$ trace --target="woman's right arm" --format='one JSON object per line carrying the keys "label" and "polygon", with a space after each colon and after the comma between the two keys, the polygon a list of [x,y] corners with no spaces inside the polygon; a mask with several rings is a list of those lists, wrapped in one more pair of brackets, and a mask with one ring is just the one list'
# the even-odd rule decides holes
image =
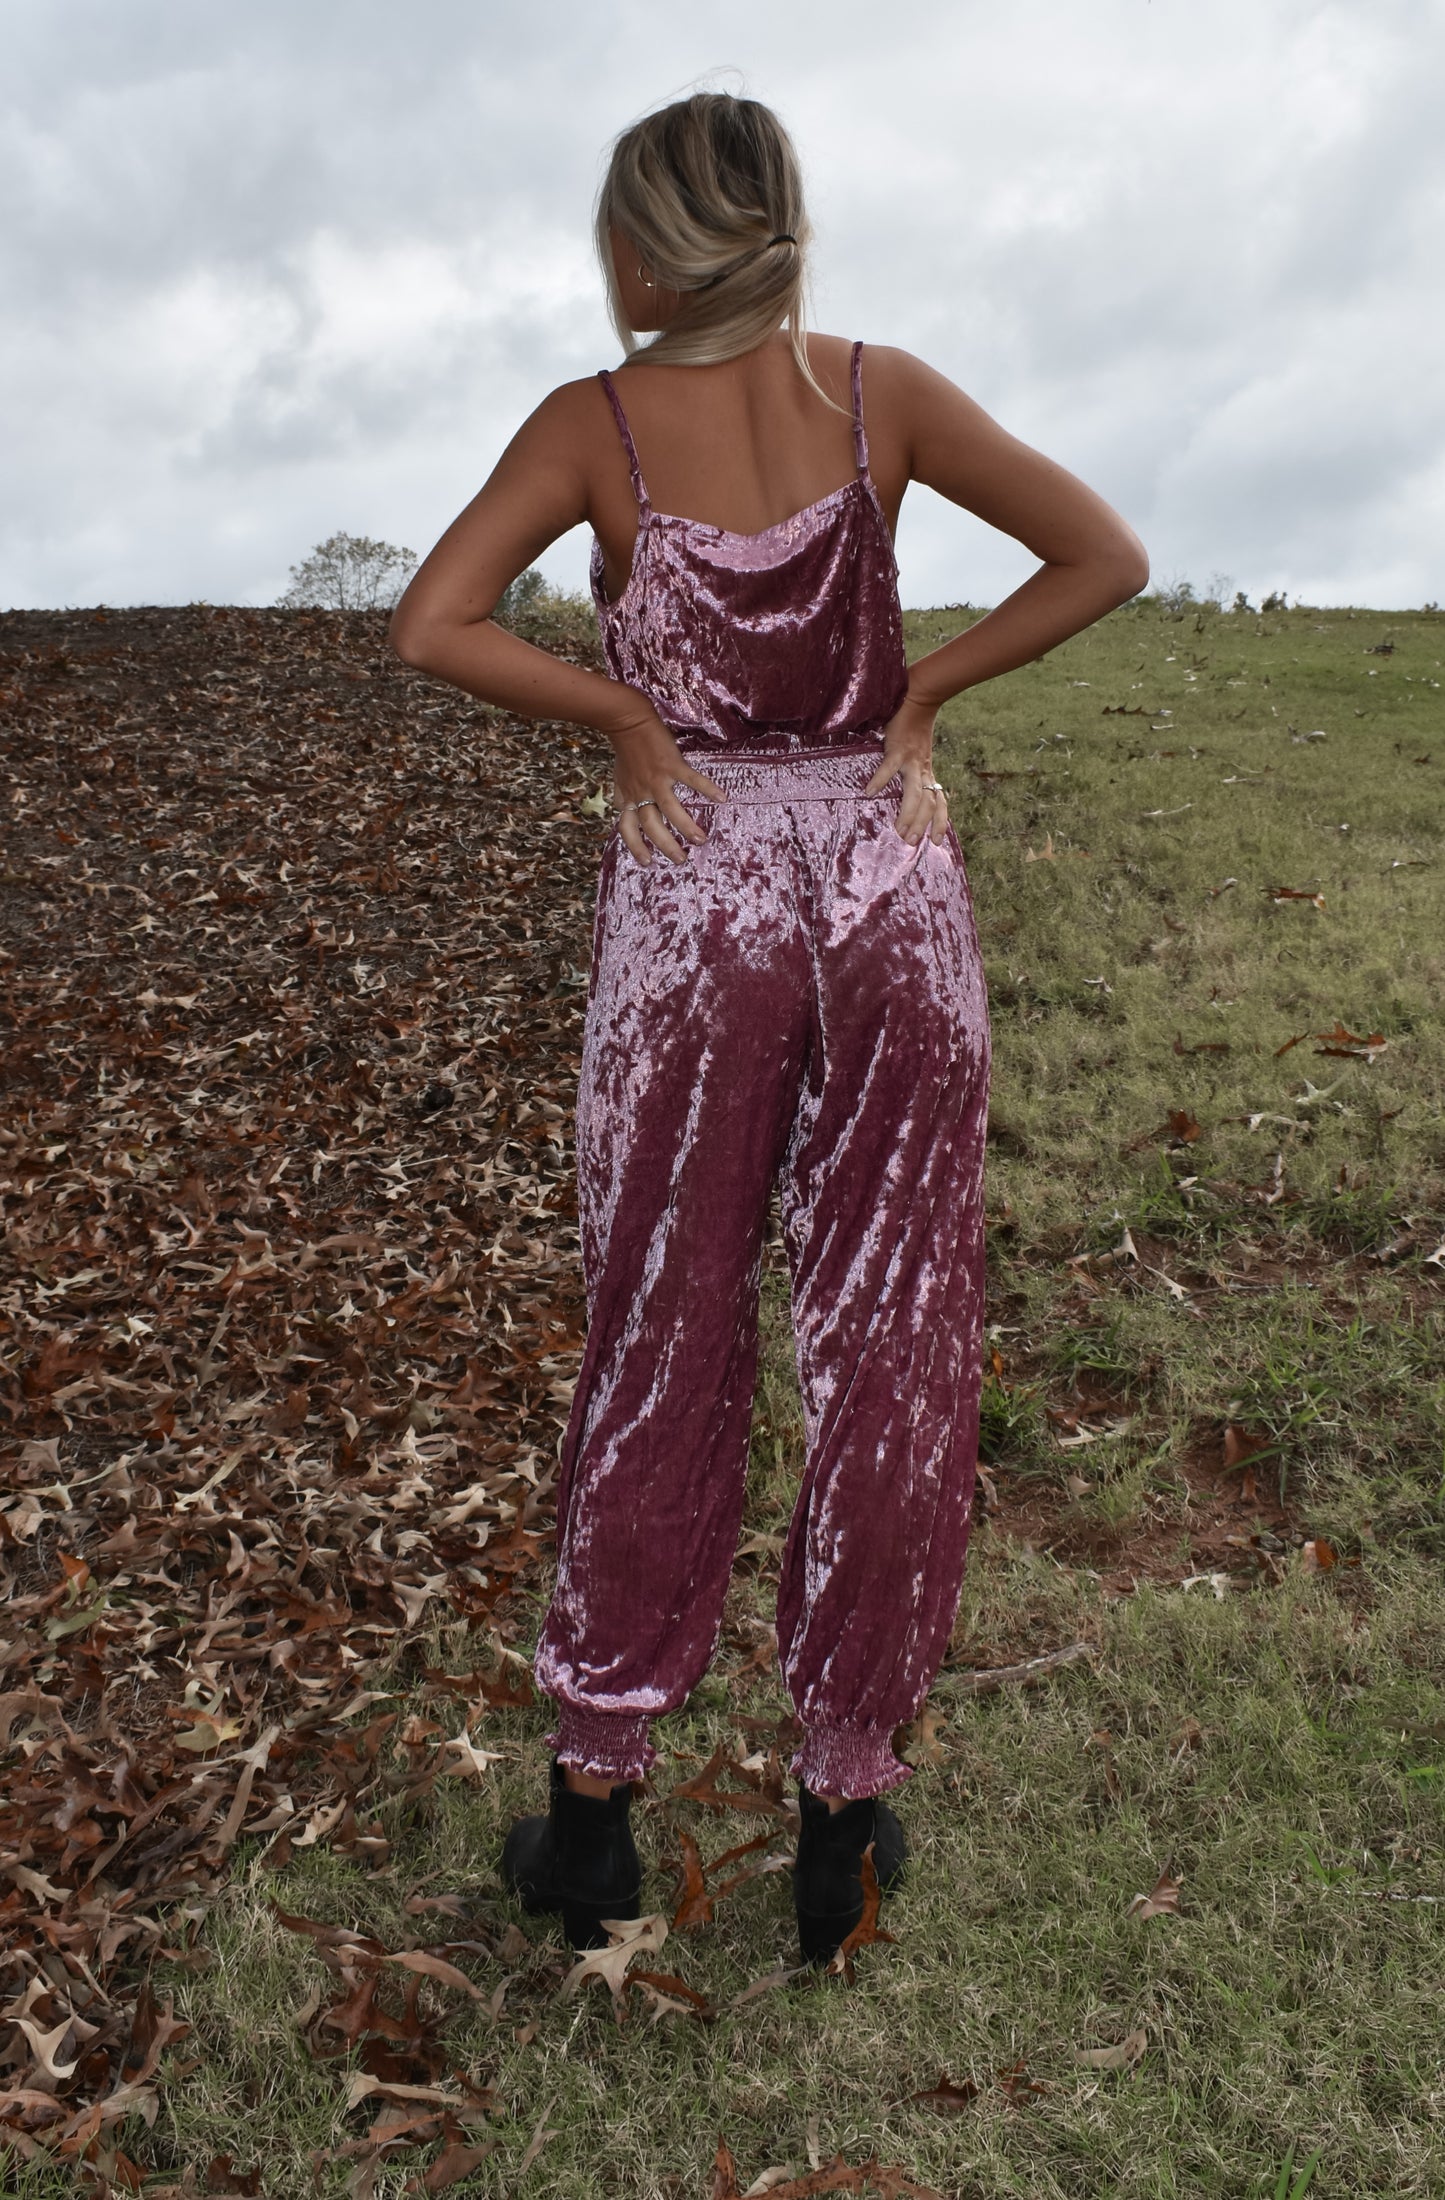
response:
{"label": "woman's right arm", "polygon": [[388,638],[402,660],[487,702],[518,715],[569,722],[594,729],[610,740],[617,758],[615,786],[619,803],[647,802],[646,813],[629,808],[621,818],[622,838],[640,863],[650,863],[653,844],[675,861],[683,856],[672,835],[696,844],[707,837],[671,790],[674,779],[724,800],[723,790],[686,763],[648,698],[618,680],[563,661],[494,623],[491,615],[504,589],[554,541],[590,516],[586,458],[596,427],[593,386],[573,383],[555,390],[519,429],[481,490],[447,530],[416,572],[393,613]]}

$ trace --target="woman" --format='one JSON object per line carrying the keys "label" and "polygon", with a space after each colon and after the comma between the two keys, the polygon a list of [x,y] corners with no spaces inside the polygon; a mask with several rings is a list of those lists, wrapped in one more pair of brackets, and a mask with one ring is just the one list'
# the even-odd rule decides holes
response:
{"label": "woman", "polygon": [[[882,1794],[909,1776],[889,1737],[924,1701],[955,1620],[970,1518],[981,1376],[983,1154],[989,1055],[985,992],[962,855],[931,760],[935,715],[948,698],[1035,658],[1141,589],[1147,561],[1131,529],[1079,480],[1009,436],[949,381],[903,351],[803,333],[808,227],[796,154],[777,116],[757,102],[704,92],[648,116],[617,140],[598,201],[596,238],[626,364],[552,392],[418,572],[394,614],[393,644],[406,661],[508,711],[595,728],[613,745],[618,824],[602,855],[577,1115],[578,1190],[589,1327],[558,1476],[558,1581],[536,1656],[537,1681],[559,1704],[548,1811],[516,1823],[503,1850],[503,1874],[530,1910],[559,1910],[573,1946],[598,1945],[604,1919],[637,1916],[642,1873],[627,1818],[632,1786],[654,1761],[649,1722],[683,1704],[714,1650],[740,1521],[756,1358],[760,1257],[770,1190],[779,1187],[808,1444],[806,1471],[782,1562],[777,1631],[783,1679],[803,1728],[794,1891],[804,1956],[826,1962],[861,1914],[864,1850],[885,1889],[898,1879],[906,1843]],[[918,480],[1029,546],[1041,569],[984,620],[906,667],[891,537],[908,482]],[[568,666],[490,622],[503,587],[579,522],[594,528],[592,582],[608,674]]]}

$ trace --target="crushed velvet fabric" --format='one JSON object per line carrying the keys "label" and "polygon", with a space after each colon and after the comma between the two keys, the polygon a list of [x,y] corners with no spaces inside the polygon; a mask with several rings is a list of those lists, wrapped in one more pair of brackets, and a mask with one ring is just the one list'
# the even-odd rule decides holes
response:
{"label": "crushed velvet fabric", "polygon": [[601,545],[594,542],[590,577],[606,658],[613,676],[646,694],[685,752],[743,748],[794,751],[880,731],[903,703],[907,678],[893,544],[869,469],[861,406],[861,345],[853,346],[852,369],[856,477],[777,525],[747,536],[653,510],[632,438],[611,378],[602,374],[627,454],[640,515],[630,577],[614,603],[605,598]]}
{"label": "crushed velvet fabric", "polygon": [[[749,562],[719,565],[719,531],[686,521],[640,538],[642,560],[606,634],[615,668],[709,745],[703,764],[728,799],[674,787],[709,836],[682,861],[637,862],[614,829],[601,860],[577,1115],[579,1213],[589,1326],[558,1474],[558,1580],[537,1653],[537,1682],[560,1706],[551,1745],[564,1762],[613,1781],[641,1777],[655,1758],[649,1722],[681,1706],[714,1654],[741,1518],[756,1363],[761,1254],[771,1187],[779,1187],[805,1423],[806,1470],[782,1558],[777,1630],[782,1676],[805,1733],[791,1767],[816,1794],[875,1795],[909,1777],[890,1737],[920,1706],[945,1650],[961,1586],[975,1478],[983,1297],[982,1173],[990,1053],[984,979],[957,835],[909,846],[896,830],[899,783],[867,796],[901,667],[896,581],[877,599],[887,528],[863,497],[839,493],[767,534],[776,560],[768,591],[758,538],[721,537]],[[739,641],[738,600],[753,638],[767,615],[828,642],[807,688],[785,647],[766,673]],[[678,603],[681,570],[714,572],[708,610]],[[670,653],[686,632],[691,677]]]}

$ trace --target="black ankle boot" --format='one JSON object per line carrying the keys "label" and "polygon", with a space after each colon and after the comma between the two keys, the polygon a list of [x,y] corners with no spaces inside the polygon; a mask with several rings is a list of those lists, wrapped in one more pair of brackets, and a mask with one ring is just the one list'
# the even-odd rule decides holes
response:
{"label": "black ankle boot", "polygon": [[530,1914],[560,1911],[567,1943],[577,1950],[607,1945],[603,1918],[631,1919],[638,1917],[642,1870],[629,1823],[631,1784],[615,1784],[607,1800],[572,1791],[566,1785],[561,1764],[554,1758],[551,1765],[549,1811],[516,1820],[505,1841],[501,1862],[502,1877]]}
{"label": "black ankle boot", "polygon": [[860,1922],[863,1913],[862,1856],[870,1841],[873,1845],[873,1863],[880,1890],[886,1893],[898,1882],[908,1853],[903,1830],[893,1810],[876,1798],[854,1799],[834,1813],[799,1781],[801,1827],[793,1880],[801,1950],[806,1963],[824,1964],[831,1960],[845,1936]]}

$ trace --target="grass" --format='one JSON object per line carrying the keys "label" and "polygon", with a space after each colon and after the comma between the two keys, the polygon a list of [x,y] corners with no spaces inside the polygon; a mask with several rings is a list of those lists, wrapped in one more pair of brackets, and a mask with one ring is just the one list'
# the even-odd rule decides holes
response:
{"label": "grass", "polygon": [[[723,2009],[716,2022],[615,2020],[605,1994],[560,1999],[561,1940],[532,1925],[499,2021],[463,2007],[450,2036],[456,2064],[495,2089],[494,2153],[458,2191],[653,2200],[705,2193],[720,2136],[747,2184],[770,2166],[873,2156],[967,2200],[1417,2194],[1445,2191],[1445,2085],[1439,2021],[1445,1756],[1445,1401],[1440,1332],[1444,945],[1438,860],[1445,619],[1425,613],[1170,614],[1146,601],[943,713],[937,757],[968,858],[994,1008],[996,1089],[989,1189],[991,1326],[983,1445],[999,1501],[977,1530],[959,1622],[901,1802],[917,1863],[883,1917],[897,1942],[860,1953],[856,1983],[796,1981],[729,2011],[724,2004],[794,1953],[786,1878],[756,1878],[658,1958]],[[465,1895],[494,1928],[509,1915],[494,1868],[504,1826],[544,1792],[543,1714],[495,1712],[485,1741],[505,1754],[484,1785],[453,1783],[424,1822],[391,1817],[392,1860],[379,1878],[316,1847],[276,1874],[250,1852],[183,1963],[158,1961],[154,1984],[192,2024],[144,2151],[202,2176],[214,2156],[258,2167],[268,2197],[345,2189],[346,2165],[311,2162],[360,2130],[333,2065],[307,2055],[295,2015],[326,1976],[309,1943],[279,1926],[270,1906],[376,1930],[391,1946],[433,1930],[401,1907],[416,1885]],[[667,1910],[682,1829],[711,1857],[764,1825],[665,1799],[736,1725],[786,1710],[774,1678],[743,1670],[749,1622],[765,1622],[802,1447],[783,1276],[769,1268],[747,1531],[722,1659],[686,1711],[662,1726],[656,1794],[637,1809],[652,1905]],[[1234,1483],[1238,1552],[1189,1587],[1227,1425],[1260,1446],[1253,1486]],[[1078,1639],[1096,1650],[1036,1690],[970,1696],[963,1674]],[[1181,1884],[1180,1913],[1137,1922],[1128,1908],[1167,1869]],[[944,2074],[979,2091],[957,2115],[909,2100]],[[1119,2071],[1076,2060],[1140,2031],[1143,2055]],[[958,613],[910,616],[913,655],[957,628]],[[1371,1058],[1315,1053],[1337,1029],[1388,1043]],[[377,2194],[419,2190],[415,2155],[378,2171]],[[21,2199],[63,2189],[36,2166],[12,2173]],[[1302,1545],[1324,1538],[1341,1563],[1310,1573]],[[430,1642],[427,1656],[467,1657],[463,1634]],[[523,2179],[517,2166],[537,2130],[551,2131]]]}

